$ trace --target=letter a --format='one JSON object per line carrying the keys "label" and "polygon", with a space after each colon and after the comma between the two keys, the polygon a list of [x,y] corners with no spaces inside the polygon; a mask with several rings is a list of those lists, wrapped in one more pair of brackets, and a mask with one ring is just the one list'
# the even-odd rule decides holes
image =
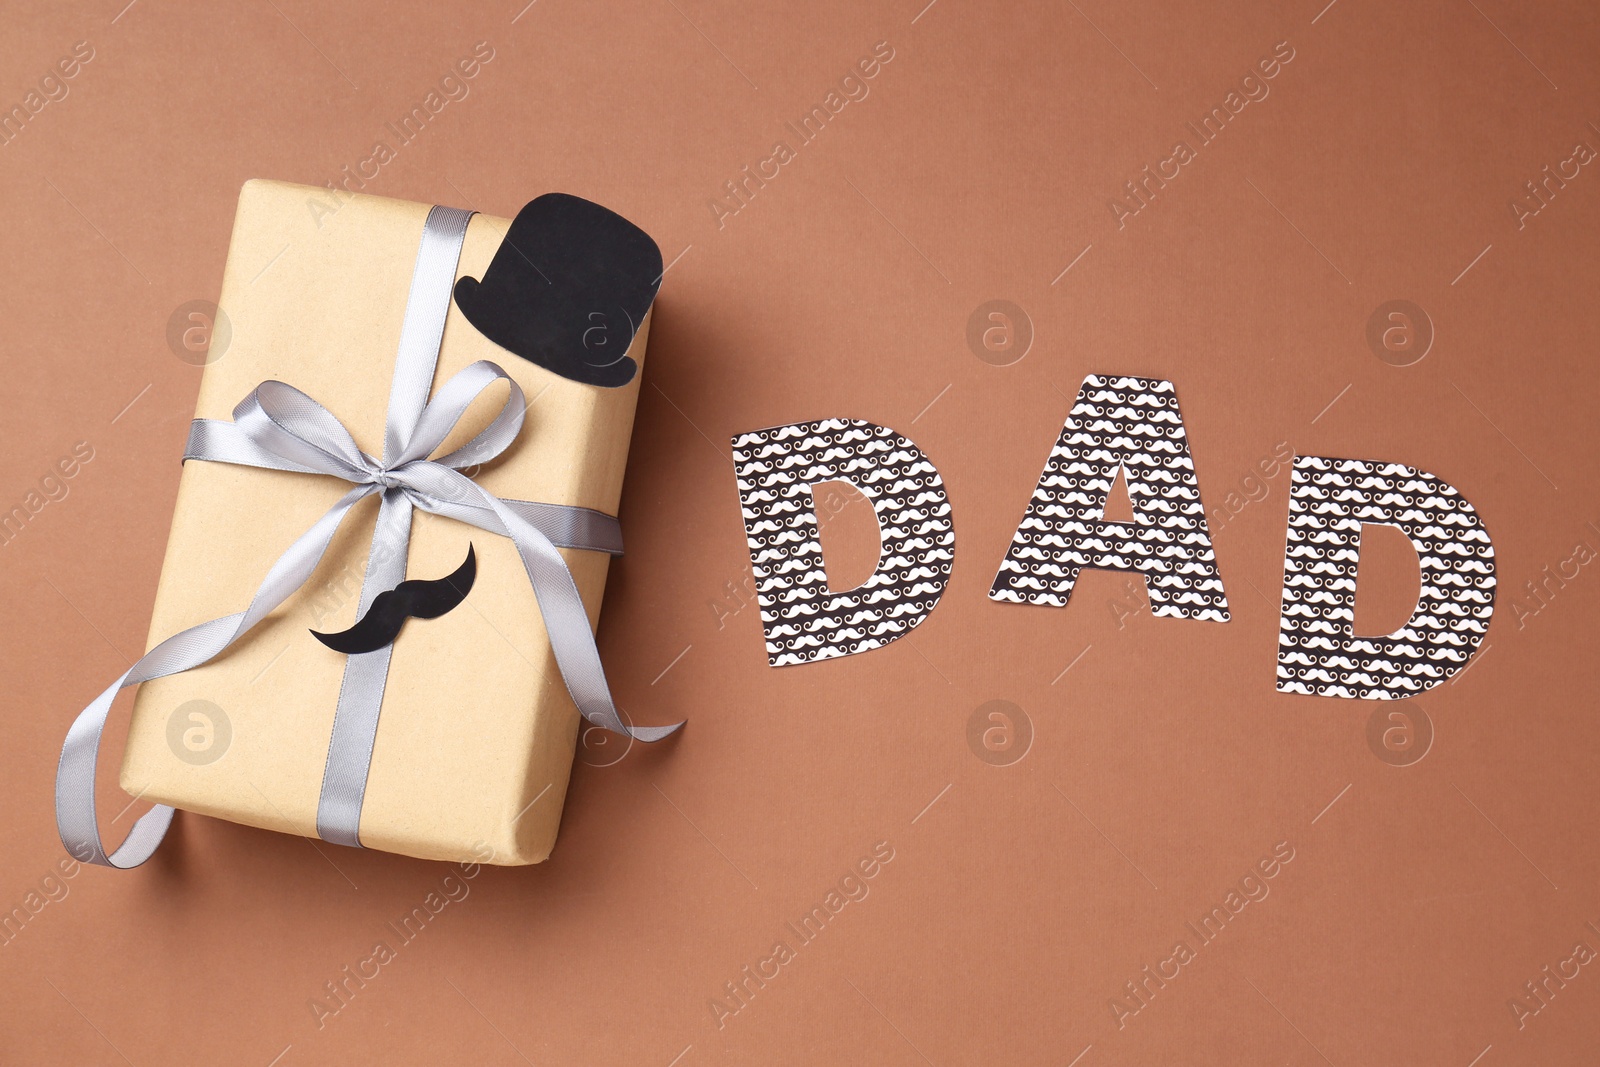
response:
{"label": "letter a", "polygon": [[[1493,545],[1473,506],[1447,482],[1404,465],[1298,455],[1291,477],[1276,690],[1351,699],[1385,700],[1411,697],[1443,682],[1464,667],[1484,637],[1493,611],[1496,581]],[[1393,525],[1403,531],[1419,555],[1421,585],[1418,605],[1405,625],[1390,635],[1357,638],[1352,626],[1362,523]]]}
{"label": "letter a", "polygon": [[[1229,616],[1174,386],[1164,380],[1090,375],[1083,383],[988,596],[997,601],[1065,606],[1082,567],[1138,573],[1145,579],[1152,615],[1226,622]],[[1106,499],[1120,469],[1125,476],[1134,523],[1104,522]]]}
{"label": "letter a", "polygon": [[[951,575],[954,541],[950,504],[941,478],[932,462],[911,441],[887,428],[856,420],[833,419],[788,425],[742,434],[733,439],[733,456],[770,666],[792,665],[868,651],[891,642],[921,623],[936,605]],[[871,576],[856,589],[835,593],[828,588],[811,486],[830,480],[847,480],[873,503],[881,538],[879,561]]]}

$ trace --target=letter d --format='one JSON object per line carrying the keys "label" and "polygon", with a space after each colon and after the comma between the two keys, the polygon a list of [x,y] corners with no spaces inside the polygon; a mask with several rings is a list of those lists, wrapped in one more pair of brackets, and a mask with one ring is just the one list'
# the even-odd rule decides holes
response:
{"label": "letter d", "polygon": [[[1496,582],[1494,553],[1490,537],[1472,505],[1454,487],[1434,476],[1404,465],[1297,455],[1292,468],[1276,688],[1281,692],[1376,700],[1408,698],[1438,685],[1464,668],[1486,634],[1494,606]],[[1355,636],[1352,625],[1362,524],[1394,525],[1404,532],[1418,554],[1421,583],[1418,605],[1406,623],[1392,634],[1372,637]]]}
{"label": "letter d", "polygon": [[[892,642],[922,622],[937,603],[949,579],[953,562],[954,540],[949,499],[935,466],[913,442],[887,428],[857,420],[831,419],[742,433],[733,439],[734,462],[770,666],[791,665],[864,652]],[[870,577],[855,589],[835,593],[828,588],[811,486],[829,480],[847,480],[871,502],[879,524],[881,545],[878,563]]]}

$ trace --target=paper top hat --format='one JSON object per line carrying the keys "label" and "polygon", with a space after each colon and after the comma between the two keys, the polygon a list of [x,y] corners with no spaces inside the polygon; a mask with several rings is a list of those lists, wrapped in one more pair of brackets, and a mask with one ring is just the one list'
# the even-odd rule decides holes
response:
{"label": "paper top hat", "polygon": [[660,250],[648,234],[614,212],[576,196],[550,192],[530,202],[516,216],[482,279],[459,278],[454,291],[457,306],[477,330],[501,347],[570,380],[603,387],[620,387],[633,379],[638,363],[625,355],[659,287],[663,271]]}

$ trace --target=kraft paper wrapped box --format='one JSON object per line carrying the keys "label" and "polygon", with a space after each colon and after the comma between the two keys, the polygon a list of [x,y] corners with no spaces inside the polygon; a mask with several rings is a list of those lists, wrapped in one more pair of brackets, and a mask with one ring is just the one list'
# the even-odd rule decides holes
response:
{"label": "kraft paper wrapped box", "polygon": [[[536,600],[511,540],[419,509],[413,519],[407,577],[438,577],[460,568],[470,543],[477,559],[477,579],[464,603],[439,618],[409,621],[395,640],[360,820],[362,845],[423,858],[523,864],[545,860],[555,840],[581,719],[557,667]],[[333,198],[323,189],[256,179],[242,188],[218,306],[232,336],[205,368],[195,416],[226,421],[241,398],[268,378],[289,383],[319,401],[345,424],[364,453],[381,456],[391,379],[427,205],[361,195]],[[253,826],[314,837],[319,795],[346,658],[311,634],[352,626],[379,503],[374,494],[354,506],[307,584],[218,658],[193,670],[147,682],[138,691],[121,773],[121,786],[135,796]],[[275,559],[351,487],[339,478],[193,460],[184,465],[147,647],[201,621],[243,610]],[[497,362],[520,385],[530,405],[522,432],[505,453],[469,474],[495,496],[616,512],[640,381],[608,389],[575,381],[504,351],[475,328],[451,300],[434,385],[478,360]],[[455,277],[481,278],[512,224],[509,220],[476,214],[468,225]],[[604,552],[561,549],[595,627],[609,560]],[[456,449],[487,425],[506,389],[499,384],[475,402],[439,451]],[[646,314],[627,352],[642,365],[650,322]]]}

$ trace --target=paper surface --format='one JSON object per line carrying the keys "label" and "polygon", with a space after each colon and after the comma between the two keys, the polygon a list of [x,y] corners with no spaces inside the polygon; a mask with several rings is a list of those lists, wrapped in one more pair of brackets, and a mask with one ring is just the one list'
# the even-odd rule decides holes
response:
{"label": "paper surface", "polygon": [[[553,847],[580,719],[556,668],[533,594],[512,543],[448,519],[417,512],[407,564],[412,575],[448,574],[476,544],[479,576],[465,603],[441,618],[409,623],[396,640],[360,826],[364,846],[433,859],[481,858],[487,845],[498,863],[538,863]],[[263,379],[282,379],[319,400],[346,424],[364,452],[380,455],[393,363],[426,205],[358,195],[327,215],[325,189],[253,180],[242,191],[219,304],[233,331],[227,351],[205,369],[195,417],[229,419],[233,406]],[[356,507],[306,588],[226,654],[194,671],[144,684],[137,697],[120,781],[129,794],[250,825],[313,837],[319,790],[346,656],[321,645],[309,631],[338,631],[353,624],[378,502],[374,496]],[[350,486],[334,478],[189,461],[182,477],[147,646],[198,622],[243,610],[271,564]],[[606,390],[569,381],[500,349],[474,329],[451,303],[435,383],[479,359],[496,361],[522,386],[530,405],[523,433],[510,449],[476,475],[480,484],[498,496],[616,511],[639,383]],[[507,220],[478,214],[467,233],[456,277],[481,273],[506,233]],[[595,623],[608,565],[604,553],[562,550]],[[496,406],[485,397],[443,447],[455,449],[486,425]],[[649,322],[638,333],[629,354],[642,362]],[[226,751],[209,762],[207,749],[226,731]]]}
{"label": "paper surface", "polygon": [[[1592,1063],[1600,1037],[1600,973],[1591,962],[1542,1006],[1527,993],[1600,927],[1599,754],[1600,464],[1596,464],[1600,166],[1567,166],[1578,140],[1600,148],[1600,21],[1592,4],[1206,4],[868,3],[790,5],[282,4],[207,5],[123,1],[98,8],[31,5],[8,21],[9,104],[85,36],[97,54],[0,154],[9,198],[2,503],[30,512],[0,552],[7,664],[0,907],[39,912],[0,933],[6,1064],[115,1063],[156,1064],[437,1064],[441,1059],[598,1065],[987,1064],[1509,1067]],[[547,863],[478,873],[180,813],[169,841],[138,871],[64,874],[49,796],[64,729],[143,649],[201,373],[167,331],[199,300],[216,301],[241,181],[263,173],[320,186],[346,168],[382,196],[515,213],[536,190],[579,191],[648,229],[665,258],[621,502],[628,554],[610,565],[598,642],[618,701],[637,722],[691,722],[679,739],[627,751],[582,729],[556,850]],[[1404,701],[1283,694],[1275,685],[1294,456],[1408,464],[1456,486],[1493,535],[1500,596],[1483,648],[1451,682]],[[937,466],[951,501],[957,549],[949,586],[923,625],[877,650],[799,666],[769,667],[729,441],[750,429],[836,417],[864,420],[908,436]],[[1174,383],[1230,615],[1228,623],[1154,616],[1144,581],[1084,569],[1065,608],[995,602],[988,593],[1087,375],[1140,376]],[[1362,531],[1355,633],[1391,633],[1416,605],[1420,560],[1397,526]],[[882,542],[870,500],[823,487],[816,502],[826,571],[840,589],[870,573]],[[389,130],[454,70],[464,88],[407,143]],[[127,806],[109,755],[98,780],[102,831],[119,836],[145,805]],[[1249,902],[1213,942],[1188,932],[1233,892]],[[415,939],[390,932],[433,894],[449,902]],[[1247,104],[1209,142],[1191,133],[1232,93]],[[1126,986],[1171,971],[1178,940],[1196,954],[1139,1005]],[[793,933],[833,892],[846,902],[812,941]],[[1110,490],[1106,521],[1135,522],[1124,478]],[[132,692],[107,727],[107,753],[122,748]],[[380,938],[399,955],[356,987]],[[374,139],[399,153],[372,177]],[[458,72],[479,39],[494,60]],[[1176,141],[1195,152],[1171,178]]]}

